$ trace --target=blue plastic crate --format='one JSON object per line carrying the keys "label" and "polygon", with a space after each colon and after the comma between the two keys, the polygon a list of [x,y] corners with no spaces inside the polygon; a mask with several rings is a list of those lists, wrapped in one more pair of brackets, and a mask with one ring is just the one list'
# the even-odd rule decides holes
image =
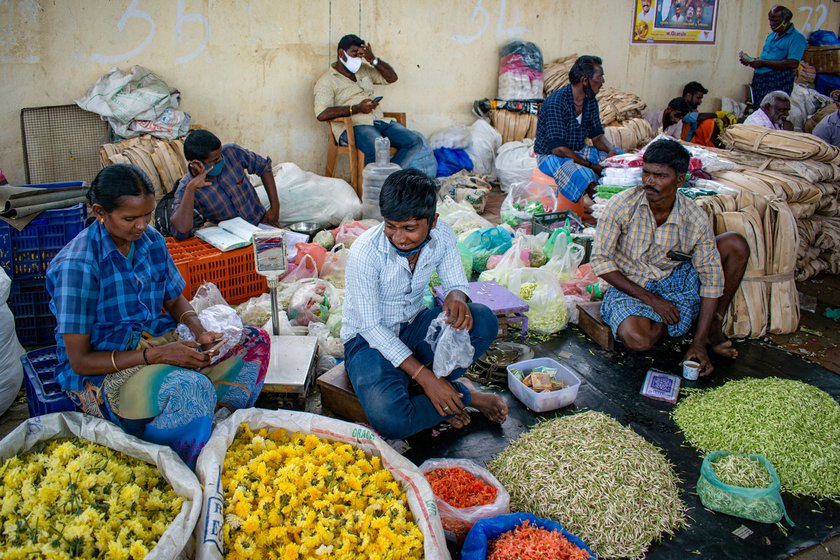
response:
{"label": "blue plastic crate", "polygon": [[78,410],[73,402],[61,388],[55,378],[54,372],[57,361],[55,345],[28,352],[21,359],[24,371],[25,390],[30,418],[50,413]]}
{"label": "blue plastic crate", "polygon": [[11,279],[20,278],[41,278],[45,275],[47,267],[52,259],[62,248],[85,228],[87,220],[87,206],[81,203],[71,207],[45,211],[41,214],[21,231],[0,220],[0,264]]}
{"label": "blue plastic crate", "polygon": [[49,309],[50,296],[45,287],[45,278],[25,280],[16,279],[12,281],[8,304],[15,318],[16,333],[21,344],[25,346],[41,346],[55,344],[55,337],[56,319]]}

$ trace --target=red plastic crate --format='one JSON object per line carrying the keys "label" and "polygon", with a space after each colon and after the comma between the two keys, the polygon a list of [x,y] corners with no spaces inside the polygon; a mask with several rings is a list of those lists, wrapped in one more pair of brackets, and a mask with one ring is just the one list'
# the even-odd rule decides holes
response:
{"label": "red plastic crate", "polygon": [[167,247],[186,283],[183,295],[190,300],[204,282],[211,282],[216,285],[227,302],[231,304],[238,304],[268,291],[266,279],[255,271],[253,250],[251,246],[226,252],[221,252],[202,240],[194,238],[179,242],[173,238],[166,238]]}

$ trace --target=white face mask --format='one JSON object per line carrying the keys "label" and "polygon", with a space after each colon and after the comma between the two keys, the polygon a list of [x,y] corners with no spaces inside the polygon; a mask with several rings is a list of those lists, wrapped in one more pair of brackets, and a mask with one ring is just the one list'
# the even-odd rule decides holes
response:
{"label": "white face mask", "polygon": [[354,74],[358,72],[362,64],[362,57],[351,57],[345,52],[346,59],[341,59],[342,63],[348,71]]}

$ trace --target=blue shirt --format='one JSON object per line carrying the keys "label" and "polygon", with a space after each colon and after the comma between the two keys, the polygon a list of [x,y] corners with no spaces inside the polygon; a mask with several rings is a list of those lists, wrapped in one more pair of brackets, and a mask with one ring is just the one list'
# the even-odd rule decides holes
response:
{"label": "blue shirt", "polygon": [[563,146],[577,152],[584,148],[586,138],[595,138],[604,133],[600,118],[598,102],[594,96],[585,98],[581,115],[581,123],[577,121],[571,84],[569,84],[551,94],[546,98],[539,111],[534,149],[537,154],[549,155],[555,147]]}
{"label": "blue shirt", "polygon": [[[790,59],[800,61],[804,54],[807,44],[805,37],[791,24],[790,28],[780,37],[776,32],[771,32],[766,38],[760,59],[764,60],[775,61],[786,60]],[[755,69],[755,74],[762,74],[774,71],[774,69],[764,67]]]}
{"label": "blue shirt", "polygon": [[[215,177],[207,175],[207,180],[212,184],[195,190],[195,207],[208,221],[216,223],[239,216],[254,225],[258,225],[266,212],[248,178],[247,173],[259,175],[272,170],[271,159],[260,156],[235,144],[227,144],[222,147],[222,155],[224,159],[224,165],[221,173]],[[180,181],[174,197],[173,212],[177,209],[183,198],[187,184],[193,178],[188,172]],[[178,232],[173,229],[172,234],[179,239],[186,239],[190,232]]]}
{"label": "blue shirt", "polygon": [[813,130],[811,133],[828,143],[835,146],[840,147],[840,111],[836,111],[826,116]]}
{"label": "blue shirt", "polygon": [[685,123],[688,123],[690,126],[689,131],[685,140],[690,142],[693,138],[696,132],[697,126],[698,126],[699,112],[693,111],[684,116],[681,120]]}
{"label": "blue shirt", "polygon": [[361,334],[370,347],[376,349],[396,367],[411,355],[411,351],[399,338],[400,325],[413,320],[423,308],[423,295],[433,271],[437,270],[444,295],[456,289],[468,295],[470,290],[463,269],[455,235],[449,224],[439,220],[430,233],[431,240],[421,251],[412,274],[406,258],[399,255],[384,233],[384,224],[380,224],[363,233],[352,245],[349,253],[345,281],[346,289],[343,309],[341,337],[346,342]]}
{"label": "blue shirt", "polygon": [[152,226],[147,227],[142,237],[133,242],[133,261],[121,254],[104,226],[95,221],[60,251],[49,265],[46,276],[46,286],[51,297],[50,310],[57,318],[56,336],[57,354],[56,379],[65,390],[82,390],[86,379],[99,386],[105,376],[80,376],[71,371],[62,334],[89,334],[91,347],[93,351],[134,350],[143,332],[158,336],[176,327],[176,321],[168,314],[162,314],[164,302],[177,297],[184,289],[185,283],[167,250],[164,239]]}

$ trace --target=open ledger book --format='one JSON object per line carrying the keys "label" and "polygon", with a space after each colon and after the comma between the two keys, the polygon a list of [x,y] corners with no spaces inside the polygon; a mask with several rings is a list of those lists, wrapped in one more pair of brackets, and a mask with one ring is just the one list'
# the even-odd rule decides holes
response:
{"label": "open ledger book", "polygon": [[[214,227],[202,228],[195,231],[195,236],[223,252],[234,250],[251,245],[253,233],[257,231],[277,229],[266,224],[255,226],[238,216],[232,219],[223,221]],[[296,252],[295,243],[308,241],[308,235],[284,230],[288,257],[294,259]]]}

